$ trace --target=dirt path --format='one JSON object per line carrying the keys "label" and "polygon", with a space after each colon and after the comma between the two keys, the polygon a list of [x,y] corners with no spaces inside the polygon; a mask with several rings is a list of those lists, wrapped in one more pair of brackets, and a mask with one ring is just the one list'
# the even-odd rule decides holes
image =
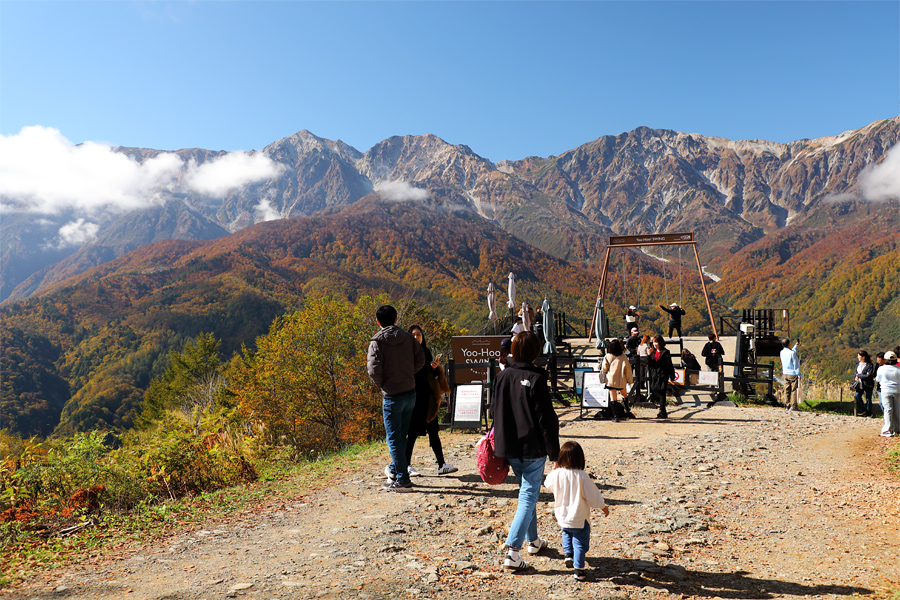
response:
{"label": "dirt path", "polygon": [[486,486],[474,472],[474,434],[442,434],[447,460],[461,468],[459,474],[437,477],[430,448],[420,439],[413,461],[422,473],[414,493],[399,494],[380,491],[386,454],[364,470],[347,475],[328,489],[284,501],[251,521],[235,519],[207,524],[158,546],[145,546],[102,565],[85,564],[59,573],[53,582],[5,592],[20,598],[61,598],[208,599],[243,596],[268,600],[294,598],[612,598],[778,598],[794,596],[825,598],[877,593],[889,581],[900,584],[900,478],[885,474],[880,461],[885,447],[898,441],[878,437],[878,420],[718,405],[710,408],[690,402],[672,409],[668,422],[656,421],[652,409],[637,409],[639,419],[621,423],[578,421],[576,409],[560,410],[563,439],[577,439],[585,448],[589,464],[612,508],[611,517],[593,516],[589,582],[577,583],[563,566],[559,532],[552,515],[552,496],[542,493],[539,512],[541,536],[551,540],[551,549],[529,560],[534,568],[521,575],[502,571],[502,541],[516,505],[516,485]]}

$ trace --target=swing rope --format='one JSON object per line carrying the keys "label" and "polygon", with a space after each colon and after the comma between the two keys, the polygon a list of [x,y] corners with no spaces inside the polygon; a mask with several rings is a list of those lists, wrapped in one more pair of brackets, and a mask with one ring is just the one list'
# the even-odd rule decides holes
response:
{"label": "swing rope", "polygon": [[641,278],[642,256],[639,255],[642,253],[642,248],[639,248],[639,252],[638,263],[639,268],[638,287],[637,302],[636,306],[640,309],[641,305]]}
{"label": "swing rope", "polygon": [[679,306],[683,306],[682,299],[682,263],[681,246],[678,246],[679,262]]}
{"label": "swing rope", "polygon": [[625,269],[625,253],[623,250],[622,255],[622,280],[624,301],[624,305],[626,308],[630,305],[628,303],[627,290],[626,278]]}
{"label": "swing rope", "polygon": [[662,250],[661,255],[662,253],[662,262],[664,278],[664,285],[666,300],[666,305],[669,306],[669,300],[667,288],[667,278],[666,267],[665,250]]}

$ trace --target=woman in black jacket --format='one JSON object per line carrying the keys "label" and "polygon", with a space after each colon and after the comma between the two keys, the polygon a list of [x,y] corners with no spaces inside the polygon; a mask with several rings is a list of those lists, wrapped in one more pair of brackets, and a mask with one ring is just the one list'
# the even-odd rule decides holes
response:
{"label": "woman in black jacket", "polygon": [[[416,399],[410,423],[406,445],[406,454],[409,467],[409,473],[411,477],[421,475],[412,467],[411,459],[416,438],[428,434],[431,447],[438,464],[438,475],[456,472],[457,468],[445,462],[441,441],[439,435],[439,426],[436,409],[440,404],[440,398],[435,398],[436,402],[432,402],[434,391],[432,382],[437,376],[437,371],[440,367],[439,361],[434,358],[425,340],[423,331],[419,325],[413,325],[408,330],[419,343],[425,355],[426,362],[424,367],[415,374],[416,392]],[[429,406],[433,407],[434,414],[429,414]]]}
{"label": "woman in black jacket", "polygon": [[496,379],[491,407],[494,431],[494,450],[496,455],[507,459],[520,486],[516,513],[510,526],[507,540],[508,554],[504,562],[505,567],[512,570],[526,569],[528,565],[520,555],[524,543],[529,554],[536,554],[548,545],[538,536],[536,507],[547,457],[555,463],[559,450],[559,422],[552,405],[547,372],[532,363],[540,355],[541,347],[538,337],[532,332],[524,331],[514,337],[511,348],[511,359]]}
{"label": "woman in black jacket", "polygon": [[[872,397],[875,381],[875,368],[868,353],[864,350],[860,350],[857,355],[858,361],[854,383],[855,395],[857,414],[867,417],[872,417]],[[862,398],[865,393],[866,400],[864,405]]]}
{"label": "woman in black jacket", "polygon": [[648,361],[649,379],[649,385],[651,401],[657,403],[660,408],[656,418],[667,419],[666,396],[666,389],[669,381],[675,380],[675,372],[670,353],[666,348],[665,341],[661,335],[656,335],[653,339],[654,349],[650,352]]}

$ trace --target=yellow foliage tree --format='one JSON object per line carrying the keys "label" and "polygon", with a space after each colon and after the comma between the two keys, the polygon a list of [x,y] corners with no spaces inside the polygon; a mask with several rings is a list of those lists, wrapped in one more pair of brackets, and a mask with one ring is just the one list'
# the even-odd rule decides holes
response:
{"label": "yellow foliage tree", "polygon": [[368,343],[377,328],[374,319],[375,301],[365,296],[355,304],[329,298],[310,300],[302,310],[276,319],[267,335],[258,338],[255,352],[245,348],[241,357],[232,364],[232,387],[240,414],[257,425],[268,443],[284,443],[300,454],[315,450],[327,450],[376,437],[381,434],[380,395],[367,375],[365,366]]}

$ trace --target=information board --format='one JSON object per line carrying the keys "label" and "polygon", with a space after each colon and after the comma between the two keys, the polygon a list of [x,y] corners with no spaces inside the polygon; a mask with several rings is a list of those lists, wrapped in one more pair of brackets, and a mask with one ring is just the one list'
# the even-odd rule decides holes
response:
{"label": "information board", "polygon": [[600,373],[595,371],[584,372],[583,379],[583,391],[582,402],[583,406],[601,408],[609,406],[609,393],[605,384],[600,382]]}
{"label": "information board", "polygon": [[719,372],[715,371],[700,371],[698,379],[698,385],[707,385],[718,386],[719,382]]}
{"label": "information board", "polygon": [[458,385],[455,390],[455,400],[453,420],[454,427],[481,427],[481,417],[483,386],[480,384],[467,384],[465,385]]}

